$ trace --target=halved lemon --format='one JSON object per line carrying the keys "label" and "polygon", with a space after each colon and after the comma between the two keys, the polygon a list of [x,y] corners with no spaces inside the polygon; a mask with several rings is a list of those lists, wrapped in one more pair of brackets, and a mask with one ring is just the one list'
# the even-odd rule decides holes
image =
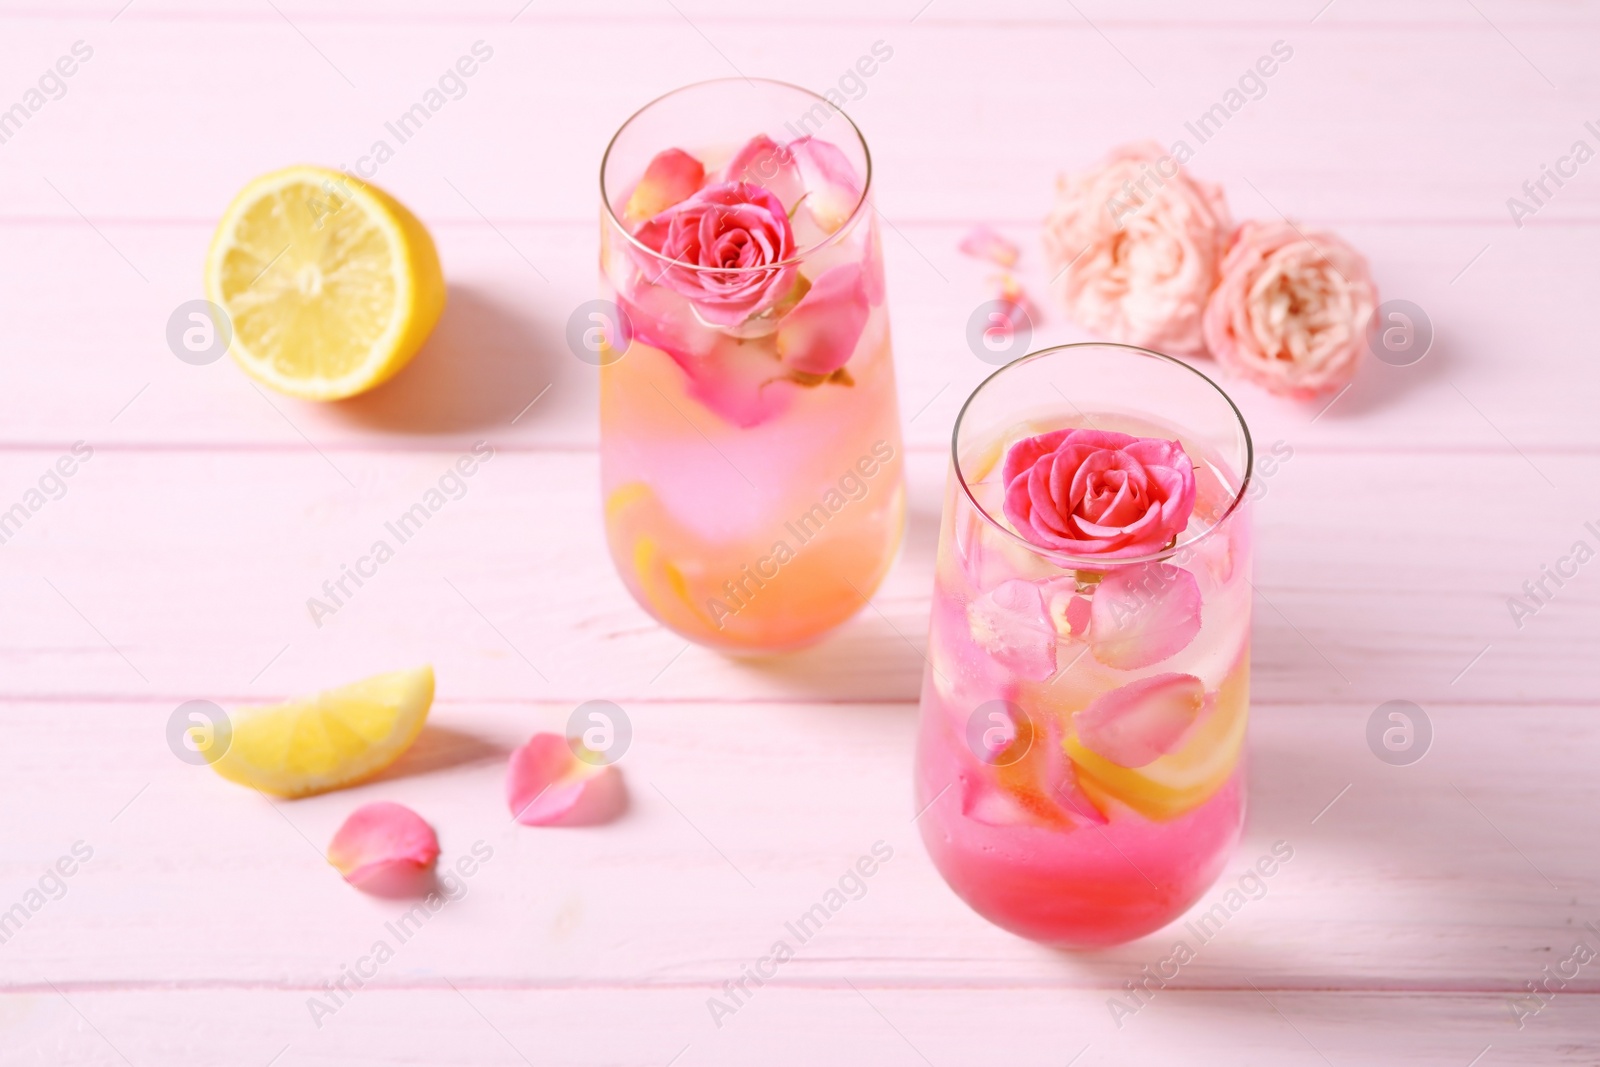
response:
{"label": "halved lemon", "polygon": [[431,665],[412,670],[388,673],[282,704],[241,709],[230,715],[231,735],[226,749],[211,764],[222,777],[278,796],[299,797],[348,786],[372,776],[394,762],[415,740],[427,717],[434,694],[434,678]]}
{"label": "halved lemon", "polygon": [[246,186],[223,215],[208,253],[204,279],[208,298],[227,312],[233,327],[232,353],[247,373],[277,390],[305,399],[332,400],[353,396],[386,381],[406,365],[429,335],[444,308],[446,289],[435,246],[426,229],[407,209],[383,191],[340,172],[311,166],[295,166],[259,177]]}

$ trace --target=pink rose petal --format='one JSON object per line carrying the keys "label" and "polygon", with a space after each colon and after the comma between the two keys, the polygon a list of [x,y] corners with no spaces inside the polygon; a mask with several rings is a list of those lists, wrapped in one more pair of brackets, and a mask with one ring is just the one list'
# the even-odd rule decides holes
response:
{"label": "pink rose petal", "polygon": [[772,380],[779,367],[768,348],[747,344],[695,322],[688,306],[661,287],[642,285],[635,290],[631,301],[619,293],[616,300],[632,324],[634,341],[659,349],[675,362],[688,379],[688,395],[735,426],[746,427],[757,425],[784,411],[802,387],[790,381]]}
{"label": "pink rose petal", "polygon": [[1202,596],[1193,574],[1185,568],[1159,563],[1119,569],[1104,576],[1092,598],[1090,648],[1097,661],[1117,669],[1130,670],[1155,664],[1176,654],[1191,642],[1201,627]]}
{"label": "pink rose petal", "polygon": [[862,191],[859,177],[845,154],[834,144],[808,136],[790,143],[788,150],[796,162],[805,194],[805,207],[825,232],[831,234],[838,230],[851,216],[860,200]]}
{"label": "pink rose petal", "polygon": [[1022,578],[1005,581],[967,607],[968,622],[975,641],[1001,666],[1031,680],[1045,680],[1055,673],[1057,631],[1046,609],[1040,587]]}
{"label": "pink rose petal", "polygon": [[729,162],[724,172],[724,182],[743,182],[762,186],[777,196],[787,210],[792,211],[804,191],[804,184],[796,159],[788,147],[780,146],[764,133],[749,140]]}
{"label": "pink rose petal", "polygon": [[1050,579],[1044,583],[1042,590],[1049,615],[1058,634],[1065,638],[1082,637],[1089,628],[1091,615],[1091,601],[1077,592],[1077,582],[1074,577]]}
{"label": "pink rose petal", "polygon": [[848,363],[870,313],[860,264],[848,263],[826,270],[778,327],[776,341],[778,355],[791,367],[807,374],[827,375]]}
{"label": "pink rose petal", "polygon": [[1008,318],[1015,323],[1020,318],[1035,324],[1040,321],[1038,309],[1028,296],[1020,281],[1008,272],[992,277],[991,283],[996,294],[995,299],[1004,306]]}
{"label": "pink rose petal", "polygon": [[507,801],[515,820],[525,825],[589,825],[609,820],[619,814],[626,801],[620,775],[612,766],[579,758],[575,750],[582,746],[555,733],[538,733],[511,755],[507,777]]}
{"label": "pink rose petal", "polygon": [[1166,673],[1144,678],[1105,693],[1074,715],[1074,724],[1082,745],[1117,765],[1128,768],[1142,767],[1177,748],[1210,701],[1200,679],[1190,674]]}
{"label": "pink rose petal", "polygon": [[382,889],[431,869],[440,851],[434,830],[419,815],[403,805],[385,801],[366,804],[353,811],[334,835],[327,852],[328,861],[340,871],[346,881],[359,888]]}
{"label": "pink rose petal", "polygon": [[704,179],[704,168],[700,161],[680,149],[672,148],[657,154],[648,165],[644,174],[630,196],[624,211],[624,221],[633,224],[649,219],[687,198],[699,189]]}
{"label": "pink rose petal", "polygon": [[1017,246],[987,226],[978,226],[969,232],[959,244],[958,250],[964,254],[1008,268],[1015,266],[1020,255]]}

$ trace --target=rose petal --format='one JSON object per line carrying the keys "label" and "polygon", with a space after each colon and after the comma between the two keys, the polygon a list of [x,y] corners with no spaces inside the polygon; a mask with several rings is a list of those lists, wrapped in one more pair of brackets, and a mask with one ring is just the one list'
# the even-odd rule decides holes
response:
{"label": "rose petal", "polygon": [[1176,748],[1206,707],[1209,699],[1200,679],[1190,674],[1166,673],[1144,678],[1102,694],[1072,718],[1080,740],[1085,747],[1117,765],[1128,768],[1142,767]]}
{"label": "rose petal", "polygon": [[1003,307],[1007,316],[1012,322],[1025,321],[1031,323],[1039,323],[1040,319],[1037,307],[1028,296],[1020,281],[1009,273],[1002,273],[991,278],[991,284],[995,294],[995,298]]}
{"label": "rose petal", "polygon": [[861,198],[861,184],[855,169],[842,151],[834,144],[808,136],[789,143],[788,148],[797,165],[805,196],[804,206],[826,234],[833,234],[850,218]]}
{"label": "rose petal", "polygon": [[1090,647],[1095,659],[1116,669],[1131,670],[1161,662],[1185,648],[1201,629],[1202,597],[1194,575],[1186,569],[1163,563],[1118,569],[1104,576],[1092,597]]}
{"label": "rose petal", "polygon": [[773,378],[780,367],[767,347],[742,343],[695,320],[689,306],[661,287],[639,285],[631,301],[619,293],[615,299],[631,323],[634,342],[657,348],[673,360],[686,376],[688,394],[718,416],[739,427],[757,426],[787,409],[801,386]]}
{"label": "rose petal", "polygon": [[1030,680],[1048,679],[1056,670],[1056,629],[1047,612],[1040,588],[1032,582],[1021,579],[1013,579],[1002,583],[967,607],[968,623],[974,639],[998,664]]}
{"label": "rose petal", "polygon": [[700,188],[705,174],[703,165],[694,157],[679,149],[672,148],[657,154],[651,161],[629,198],[624,211],[624,222],[631,225],[653,217],[690,196]]}
{"label": "rose petal", "polygon": [[1020,255],[1017,246],[987,226],[978,226],[969,232],[958,245],[958,250],[966,255],[985,260],[1007,268],[1015,266]]}
{"label": "rose petal", "polygon": [[830,374],[848,362],[865,326],[869,311],[860,264],[849,263],[829,269],[819,276],[791,313],[784,318],[778,329],[776,341],[779,356],[790,366],[805,373],[821,375]]}
{"label": "rose petal", "polygon": [[970,777],[963,784],[963,813],[977,821],[992,825],[1027,823],[1071,830],[1081,823],[1103,824],[1109,821],[1079,786],[1076,768],[1064,751],[1062,725],[1054,715],[1046,715],[1022,728],[1037,731],[1026,754],[1016,762],[996,766],[992,786],[987,778]]}
{"label": "rose petal", "polygon": [[353,811],[334,835],[327,852],[328,862],[339,870],[347,882],[360,887],[378,886],[430,869],[440,853],[435,831],[419,815],[403,805],[385,801],[366,804]]}
{"label": "rose petal", "polygon": [[1049,779],[1053,796],[1059,806],[1082,822],[1104,826],[1110,820],[1079,786],[1076,766],[1065,756],[1058,730],[1052,730],[1051,735],[1051,761],[1049,769]]}
{"label": "rose petal", "polygon": [[612,766],[579,758],[580,743],[553,733],[538,733],[510,756],[506,786],[508,804],[515,820],[525,825],[587,825],[609,820],[621,811],[625,801],[619,772]]}
{"label": "rose petal", "polygon": [[728,163],[724,172],[724,180],[730,182],[746,182],[764,187],[776,195],[787,211],[792,211],[804,192],[804,182],[796,160],[789,148],[779,145],[763,133],[754,137],[743,146]]}
{"label": "rose petal", "polygon": [[1091,601],[1086,597],[1078,594],[1076,578],[1068,577],[1049,580],[1044,583],[1043,592],[1049,615],[1058,634],[1063,637],[1081,637],[1089,628],[1091,616]]}

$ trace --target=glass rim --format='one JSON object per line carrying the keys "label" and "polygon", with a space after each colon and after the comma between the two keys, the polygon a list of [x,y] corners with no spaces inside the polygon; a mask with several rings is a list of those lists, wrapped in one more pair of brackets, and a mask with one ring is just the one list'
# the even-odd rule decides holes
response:
{"label": "glass rim", "polygon": [[[1036,555],[1075,570],[1099,571],[1163,561],[1198,544],[1225,525],[1242,504],[1253,479],[1253,441],[1247,423],[1235,402],[1212,378],[1184,361],[1151,349],[1116,342],[1086,341],[1052,346],[1029,353],[999,368],[984,378],[963,403],[956,417],[951,436],[951,465],[956,479],[967,501],[979,515],[1002,535]],[[1079,557],[1032,542],[1012,530],[977,500],[967,482],[959,452],[960,433],[970,405],[986,387],[1014,367],[1067,351],[1090,348],[1115,349],[1164,362],[1196,376],[1212,388],[1228,405],[1244,441],[1244,473],[1226,509],[1212,524],[1188,540],[1180,540],[1158,552],[1134,557]]]}
{"label": "glass rim", "polygon": [[[868,204],[873,171],[870,149],[860,129],[844,110],[814,91],[792,83],[770,78],[724,77],[699,81],[675,88],[651,100],[632,113],[618,128],[609,140],[600,164],[599,185],[605,217],[634,249],[668,265],[684,270],[729,275],[753,274],[801,264],[804,259],[840,240],[852,230]],[[861,148],[865,162],[865,172],[860,193],[849,214],[836,230],[811,245],[798,249],[781,261],[750,267],[713,267],[700,265],[665,256],[637,239],[616,215],[606,186],[607,164],[619,140],[632,124],[646,112],[671,97],[704,87],[741,82],[752,85],[759,83],[793,91],[816,100],[844,119]]]}

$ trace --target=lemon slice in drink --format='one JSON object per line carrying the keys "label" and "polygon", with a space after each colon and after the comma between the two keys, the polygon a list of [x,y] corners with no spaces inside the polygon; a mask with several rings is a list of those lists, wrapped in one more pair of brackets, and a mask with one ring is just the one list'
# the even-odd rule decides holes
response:
{"label": "lemon slice in drink", "polygon": [[1135,770],[1123,767],[1088,749],[1075,734],[1064,743],[1068,755],[1078,767],[1080,788],[1104,808],[1106,797],[1119,801],[1153,821],[1172,821],[1209,800],[1234,774],[1245,739],[1248,710],[1248,658],[1243,658],[1219,687],[1215,709],[1183,747]]}
{"label": "lemon slice in drink", "polygon": [[233,327],[232,354],[249,374],[272,388],[304,399],[331,400],[353,396],[386,381],[406,365],[428,336],[442,312],[446,290],[435,246],[426,229],[407,209],[384,192],[340,172],[309,166],[295,166],[256,178],[234,200],[219,223],[207,257],[205,279],[208,298],[226,310]]}
{"label": "lemon slice in drink", "polygon": [[389,673],[278,705],[240,709],[230,716],[231,735],[224,751],[211,764],[225,778],[278,796],[299,797],[344,787],[368,778],[391,764],[413,743],[425,721],[435,692],[432,666]]}

